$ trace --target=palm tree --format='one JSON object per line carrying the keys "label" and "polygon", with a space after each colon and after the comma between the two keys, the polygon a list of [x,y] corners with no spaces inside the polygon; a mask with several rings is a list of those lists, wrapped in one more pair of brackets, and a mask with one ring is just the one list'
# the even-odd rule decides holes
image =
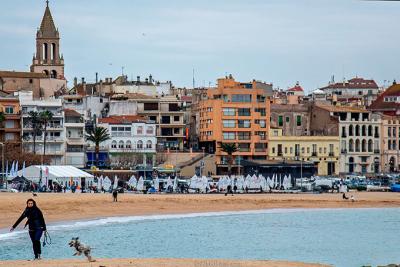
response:
{"label": "palm tree", "polygon": [[40,111],[39,115],[41,123],[44,125],[44,143],[43,156],[47,155],[46,154],[46,148],[47,130],[47,126],[48,122],[52,120],[53,118],[53,113],[50,111],[46,110],[41,112]]}
{"label": "palm tree", "polygon": [[238,148],[235,143],[221,143],[220,147],[222,152],[224,152],[228,154],[228,174],[230,175],[233,173],[231,173],[233,158],[232,154],[238,151]]}
{"label": "palm tree", "polygon": [[95,145],[96,162],[96,166],[98,166],[99,156],[99,149],[100,143],[110,139],[111,138],[108,132],[107,128],[95,126],[89,130],[87,135],[86,136],[87,140],[93,142]]}
{"label": "palm tree", "polygon": [[40,117],[38,112],[34,111],[31,111],[28,113],[30,121],[32,125],[33,133],[33,153],[36,154],[36,138],[41,132],[41,128],[42,126],[40,122]]}

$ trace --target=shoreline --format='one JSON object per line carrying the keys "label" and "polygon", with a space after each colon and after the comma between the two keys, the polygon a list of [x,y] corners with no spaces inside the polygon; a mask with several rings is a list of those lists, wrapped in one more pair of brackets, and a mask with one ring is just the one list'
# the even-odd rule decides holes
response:
{"label": "shoreline", "polygon": [[[261,210],[298,209],[355,208],[371,208],[400,207],[400,193],[353,192],[357,202],[343,201],[340,194],[240,194],[232,196],[216,195],[197,195],[193,194],[173,195],[163,194],[153,195],[119,194],[119,202],[112,202],[111,194],[74,194],[52,193],[43,193],[34,198],[43,212],[47,223],[53,225],[64,222],[74,222],[89,221],[107,218],[138,216],[179,215],[195,213],[224,212],[245,212]],[[0,219],[0,230],[8,229],[20,215],[25,207],[25,201],[33,195],[29,193],[0,193],[0,211],[2,215]],[[21,224],[17,229],[22,229]]]}
{"label": "shoreline", "polygon": [[45,260],[35,261],[36,262],[19,260],[17,261],[0,261],[0,266],[9,267],[27,267],[31,266],[40,267],[51,267],[55,266],[60,267],[93,267],[97,266],[118,267],[126,267],[130,266],[141,267],[327,267],[331,265],[295,262],[272,260],[234,260],[212,259],[157,259],[159,258],[151,259],[140,259],[136,258],[132,259],[96,259],[96,262],[90,263],[81,258],[79,259]]}

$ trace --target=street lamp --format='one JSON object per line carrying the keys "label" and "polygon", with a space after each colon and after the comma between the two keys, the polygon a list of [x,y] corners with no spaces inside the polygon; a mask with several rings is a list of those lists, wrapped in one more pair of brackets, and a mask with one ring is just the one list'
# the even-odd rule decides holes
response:
{"label": "street lamp", "polygon": [[4,143],[0,143],[0,145],[2,148],[2,177],[3,187],[5,183],[5,187],[7,190],[7,184],[8,182],[6,177],[5,179],[4,168]]}

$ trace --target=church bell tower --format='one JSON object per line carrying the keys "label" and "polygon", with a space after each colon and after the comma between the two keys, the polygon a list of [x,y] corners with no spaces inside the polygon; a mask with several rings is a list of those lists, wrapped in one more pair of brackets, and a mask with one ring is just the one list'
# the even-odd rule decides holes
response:
{"label": "church bell tower", "polygon": [[45,73],[48,77],[56,79],[64,79],[64,60],[62,54],[60,56],[60,37],[59,32],[54,23],[49,6],[49,1],[47,0],[46,3],[46,8],[41,23],[40,28],[38,28],[36,35],[36,52],[33,57],[33,61],[31,67],[31,72],[41,73]]}

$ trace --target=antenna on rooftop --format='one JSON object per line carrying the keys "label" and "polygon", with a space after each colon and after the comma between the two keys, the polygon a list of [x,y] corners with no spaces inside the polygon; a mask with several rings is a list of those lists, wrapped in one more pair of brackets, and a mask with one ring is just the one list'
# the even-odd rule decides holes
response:
{"label": "antenna on rooftop", "polygon": [[195,88],[195,69],[193,68],[192,76],[193,78],[192,82],[193,84],[193,88]]}

